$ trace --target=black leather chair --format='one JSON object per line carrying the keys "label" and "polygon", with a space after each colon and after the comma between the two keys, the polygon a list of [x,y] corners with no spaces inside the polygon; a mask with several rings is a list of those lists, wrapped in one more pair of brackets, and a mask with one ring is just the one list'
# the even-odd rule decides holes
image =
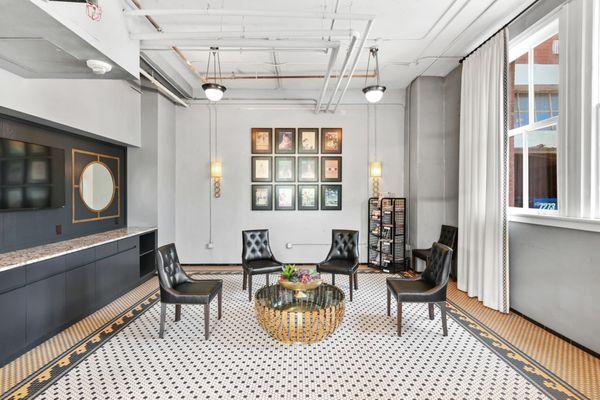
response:
{"label": "black leather chair", "polygon": [[[456,227],[446,225],[442,225],[439,239],[438,239],[437,243],[443,244],[449,247],[453,250],[452,264],[451,271],[451,276],[456,280],[456,264],[457,252],[458,228]],[[414,249],[412,252],[412,259],[413,271],[416,266],[416,258],[423,260],[427,262],[428,257],[430,257],[431,253],[431,248],[427,249]]]}
{"label": "black leather chair", "polygon": [[248,287],[248,295],[249,301],[252,301],[252,279],[253,275],[266,274],[266,282],[269,286],[269,274],[282,271],[283,264],[275,259],[272,253],[269,242],[269,232],[266,228],[261,230],[246,230],[242,231],[243,248],[242,253],[243,279],[243,291]]}
{"label": "black leather chair", "polygon": [[332,273],[332,284],[335,285],[335,274],[349,275],[350,302],[353,298],[353,288],[358,290],[357,274],[359,263],[359,232],[352,230],[332,230],[332,242],[330,250],[325,260],[317,265],[317,271],[320,273]]}
{"label": "black leather chair", "polygon": [[446,295],[453,250],[447,246],[439,243],[433,243],[430,257],[428,260],[428,265],[419,278],[413,279],[391,278],[387,278],[387,315],[390,316],[390,310],[391,296],[393,295],[397,301],[397,334],[401,336],[402,318],[402,303],[429,303],[429,317],[432,321],[434,317],[434,302],[440,306],[442,319],[443,335],[447,337],[446,304]]}
{"label": "black leather chair", "polygon": [[156,254],[158,274],[159,278],[161,301],[161,311],[159,337],[163,338],[167,304],[176,304],[175,321],[179,321],[181,317],[181,304],[199,304],[204,305],[204,315],[205,339],[209,339],[209,323],[210,303],[216,295],[218,299],[218,319],[221,319],[222,309],[222,280],[198,280],[190,278],[181,267],[176,250],[174,243],[170,243],[159,248]]}

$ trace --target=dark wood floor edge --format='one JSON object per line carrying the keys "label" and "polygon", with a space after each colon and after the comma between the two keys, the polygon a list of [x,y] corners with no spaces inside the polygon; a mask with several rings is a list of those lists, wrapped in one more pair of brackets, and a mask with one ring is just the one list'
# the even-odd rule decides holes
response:
{"label": "dark wood floor edge", "polygon": [[526,315],[511,307],[510,310],[513,313],[521,317],[537,326],[546,331],[572,345],[596,358],[600,359],[600,353],[597,352],[563,335],[549,327],[537,321]]}

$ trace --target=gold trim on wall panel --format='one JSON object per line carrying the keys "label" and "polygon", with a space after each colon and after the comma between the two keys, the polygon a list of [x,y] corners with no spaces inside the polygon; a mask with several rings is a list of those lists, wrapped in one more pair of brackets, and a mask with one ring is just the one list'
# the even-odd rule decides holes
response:
{"label": "gold trim on wall panel", "polygon": [[[110,219],[116,218],[120,218],[121,204],[120,179],[120,158],[115,156],[100,153],[77,149],[72,149],[72,168],[71,172],[72,178],[72,224]],[[107,165],[100,159],[105,158],[116,160],[117,177],[115,177],[111,169],[107,167],[113,179],[114,185],[113,197],[107,207],[103,210],[97,211],[89,209],[82,198],[80,190],[80,184],[75,183],[76,176],[75,165],[75,158],[76,154],[90,155],[96,157],[97,161],[91,161]],[[76,212],[75,193],[77,192],[80,199],[89,210],[97,214],[97,216],[92,218],[76,219]],[[101,213],[110,207],[114,202],[115,196],[117,203],[117,213],[113,215],[101,216]],[[85,166],[82,171],[85,169]]]}

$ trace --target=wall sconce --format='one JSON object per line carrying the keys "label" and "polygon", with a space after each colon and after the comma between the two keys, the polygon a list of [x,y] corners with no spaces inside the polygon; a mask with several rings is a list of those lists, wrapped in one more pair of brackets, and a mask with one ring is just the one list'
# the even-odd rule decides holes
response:
{"label": "wall sconce", "polygon": [[380,186],[380,179],[382,175],[382,163],[378,161],[372,161],[370,164],[370,175],[372,179],[372,183],[373,197],[379,198],[380,192],[379,194]]}
{"label": "wall sconce", "polygon": [[219,198],[221,195],[221,189],[222,167],[222,163],[219,161],[212,161],[211,164],[210,170],[211,178],[213,179],[214,183],[214,194],[215,198]]}

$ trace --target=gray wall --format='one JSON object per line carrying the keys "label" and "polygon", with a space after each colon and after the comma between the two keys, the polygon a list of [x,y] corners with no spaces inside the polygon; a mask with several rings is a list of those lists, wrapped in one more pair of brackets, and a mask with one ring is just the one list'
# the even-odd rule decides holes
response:
{"label": "gray wall", "polygon": [[154,226],[158,227],[158,240],[160,245],[175,241],[175,106],[156,91],[145,89],[142,96],[141,148],[128,148],[128,185],[129,195],[128,200],[131,211],[128,215],[128,224],[132,226],[141,226],[145,227]]}
{"label": "gray wall", "polygon": [[513,222],[510,222],[510,285],[511,307],[525,315],[578,343],[600,353],[600,268],[597,250],[600,246],[600,233]]}
{"label": "gray wall", "polygon": [[[414,248],[427,248],[439,237],[440,225],[445,224],[457,226],[458,220],[458,169],[460,94],[460,86],[461,70],[459,66],[444,78],[436,77],[421,77],[415,80],[407,92],[408,116],[406,123],[407,138],[406,143],[409,162],[408,172],[409,206],[409,243]],[[425,267],[421,262],[416,267],[421,270]]]}

